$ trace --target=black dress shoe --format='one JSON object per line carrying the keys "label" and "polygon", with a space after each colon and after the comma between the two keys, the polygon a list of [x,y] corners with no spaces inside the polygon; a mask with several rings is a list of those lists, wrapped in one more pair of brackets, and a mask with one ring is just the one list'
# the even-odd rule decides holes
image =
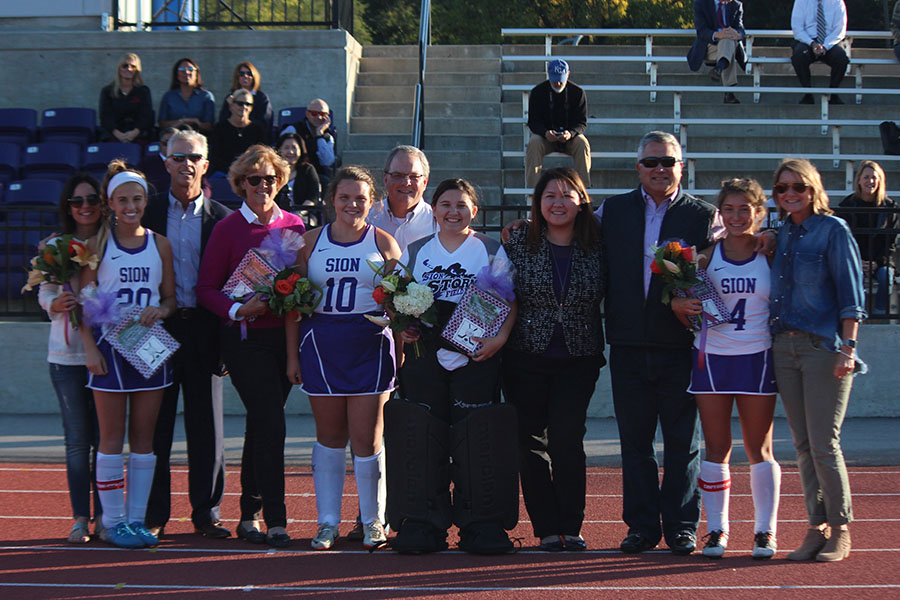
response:
{"label": "black dress shoe", "polygon": [[816,103],[812,94],[807,93],[802,96],[799,102],[799,104],[807,104],[811,105]]}
{"label": "black dress shoe", "polygon": [[740,100],[731,92],[726,92],[724,95],[724,104],[740,104]]}
{"label": "black dress shoe", "polygon": [[696,537],[695,533],[689,530],[683,530],[676,533],[668,543],[671,552],[678,555],[690,555],[696,548]]}
{"label": "black dress shoe", "polygon": [[716,82],[720,82],[721,80],[722,71],[717,67],[713,67],[709,72],[710,79]]}
{"label": "black dress shoe", "polygon": [[222,526],[221,522],[211,522],[201,525],[195,525],[194,529],[196,534],[215,539],[225,539],[230,537],[231,533],[229,530]]}
{"label": "black dress shoe", "polygon": [[539,549],[546,552],[560,552],[565,550],[565,545],[561,536],[547,536],[540,541]]}
{"label": "black dress shoe", "polygon": [[620,545],[620,549],[625,553],[632,554],[640,553],[653,548],[657,545],[657,542],[652,541],[651,539],[639,533],[630,533],[622,542]]}
{"label": "black dress shoe", "polygon": [[268,533],[265,537],[265,542],[270,546],[274,548],[286,548],[290,545],[291,539],[289,535],[285,533]]}
{"label": "black dress shoe", "polygon": [[262,544],[266,543],[266,535],[254,527],[245,527],[242,523],[237,526],[236,533],[238,538],[243,539],[252,544]]}

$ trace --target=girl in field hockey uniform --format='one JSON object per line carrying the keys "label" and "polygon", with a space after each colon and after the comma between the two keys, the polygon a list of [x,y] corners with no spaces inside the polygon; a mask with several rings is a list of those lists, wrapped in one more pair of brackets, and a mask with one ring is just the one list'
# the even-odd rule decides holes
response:
{"label": "girl in field hockey uniform", "polygon": [[[116,351],[105,337],[111,325],[98,328],[81,325],[89,377],[87,387],[93,390],[100,431],[100,437],[96,468],[97,484],[103,510],[101,539],[117,546],[130,548],[158,545],[158,540],[144,527],[144,518],[155,466],[155,457],[152,451],[154,430],[163,391],[173,381],[168,361],[147,379]],[[147,202],[148,185],[142,173],[127,169],[123,161],[112,161],[101,190],[114,216],[113,224],[104,223],[97,235],[88,241],[88,248],[102,257],[97,270],[86,268],[80,272],[81,289],[96,282],[99,294],[115,294],[122,314],[135,306],[141,307],[140,324],[148,327],[172,314],[176,308],[172,250],[167,240],[140,225]],[[131,411],[128,417],[129,455],[127,506],[124,493],[123,448],[129,397]]]}
{"label": "girl in field hockey uniform", "polygon": [[391,236],[365,221],[375,198],[375,183],[368,171],[360,167],[350,166],[340,170],[329,187],[326,201],[333,206],[336,216],[334,222],[308,232],[298,260],[307,277],[324,291],[313,317],[303,319],[299,326],[289,317],[287,323],[288,375],[309,397],[316,425],[317,442],[313,448],[312,461],[319,529],[312,542],[313,550],[329,550],[337,540],[346,467],[345,448],[349,440],[352,449],[364,545],[372,549],[387,542],[384,530],[384,500],[379,498],[379,485],[384,472],[384,456],[382,450],[383,406],[395,385],[394,340],[389,330],[366,319],[365,314],[383,315],[383,311],[373,298],[375,275],[366,260],[379,264],[399,257],[400,250]]}
{"label": "girl in field hockey uniform", "polygon": [[[776,389],[768,325],[769,309],[770,267],[765,256],[754,252],[754,235],[766,213],[764,192],[756,181],[751,179],[731,179],[723,183],[717,202],[728,234],[724,239],[701,253],[701,263],[706,259],[706,271],[731,314],[731,322],[708,329],[704,347],[700,347],[700,336],[695,337],[692,381],[688,391],[695,394],[705,438],[706,456],[701,465],[699,483],[708,521],[708,535],[703,554],[711,558],[723,557],[729,534],[729,500],[731,481],[729,465],[732,443],[730,422],[733,403],[737,402],[746,452],[750,462],[750,480],[755,512],[755,538],[752,556],[757,559],[770,559],[776,552],[776,528],[781,469],[772,454],[772,434]],[[672,309],[687,325],[687,317],[701,315],[700,300],[679,298],[672,301]]]}

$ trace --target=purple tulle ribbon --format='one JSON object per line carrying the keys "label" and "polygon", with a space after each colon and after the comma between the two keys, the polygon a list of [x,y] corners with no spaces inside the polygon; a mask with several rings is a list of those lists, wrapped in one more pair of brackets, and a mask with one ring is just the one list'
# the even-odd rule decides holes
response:
{"label": "purple tulle ribbon", "polygon": [[516,297],[514,289],[514,268],[510,262],[504,259],[495,257],[491,264],[484,267],[479,271],[476,280],[476,286],[481,289],[494,293],[498,296],[510,302],[514,301]]}
{"label": "purple tulle ribbon", "polygon": [[82,305],[82,310],[85,323],[93,327],[99,327],[116,323],[119,317],[119,307],[117,303],[117,295],[109,292],[101,292],[93,284],[81,291]]}
{"label": "purple tulle ribbon", "polygon": [[279,271],[295,264],[297,259],[297,254],[300,249],[305,244],[301,234],[291,229],[281,229],[279,230],[271,230],[259,246],[259,250],[263,253],[275,269]]}

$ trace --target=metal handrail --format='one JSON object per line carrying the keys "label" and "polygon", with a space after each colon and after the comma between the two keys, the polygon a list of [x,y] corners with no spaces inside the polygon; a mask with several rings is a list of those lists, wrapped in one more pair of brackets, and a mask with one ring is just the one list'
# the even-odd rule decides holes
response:
{"label": "metal handrail", "polygon": [[419,80],[415,88],[413,119],[413,132],[412,145],[423,150],[424,140],[424,91],[427,54],[427,49],[431,42],[431,0],[422,0],[420,11],[420,24],[418,40],[419,62]]}

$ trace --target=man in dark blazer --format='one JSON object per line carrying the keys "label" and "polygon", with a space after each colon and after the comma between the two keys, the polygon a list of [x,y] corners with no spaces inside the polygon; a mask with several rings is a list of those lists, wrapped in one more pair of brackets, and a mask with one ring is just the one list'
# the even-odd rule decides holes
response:
{"label": "man in dark blazer", "polygon": [[208,167],[206,137],[194,131],[182,131],[173,135],[168,144],[165,165],[171,179],[169,189],[154,196],[145,211],[143,225],[169,238],[173,248],[178,309],[173,316],[165,320],[164,326],[181,344],[173,359],[174,384],[166,388],[155,431],[154,452],[157,458],[154,478],[146,514],[146,526],[160,535],[170,516],[171,482],[169,464],[180,387],[184,398],[184,418],[189,464],[189,497],[192,508],[191,517],[196,533],[213,538],[228,538],[231,532],[220,525],[219,508],[225,490],[222,378],[219,374],[218,318],[197,304],[195,290],[201,256],[214,226],[232,211],[206,196],[202,190],[202,178]]}
{"label": "man in dark blazer", "polygon": [[[728,87],[737,85],[737,65],[746,70],[746,56],[743,44],[745,33],[742,19],[743,15],[742,3],[737,0],[694,0],[695,25],[697,37],[686,58],[692,71],[698,71],[704,62],[715,63],[709,74],[714,81],[721,81],[724,86]],[[740,102],[732,92],[725,92],[724,103],[737,104]]]}

